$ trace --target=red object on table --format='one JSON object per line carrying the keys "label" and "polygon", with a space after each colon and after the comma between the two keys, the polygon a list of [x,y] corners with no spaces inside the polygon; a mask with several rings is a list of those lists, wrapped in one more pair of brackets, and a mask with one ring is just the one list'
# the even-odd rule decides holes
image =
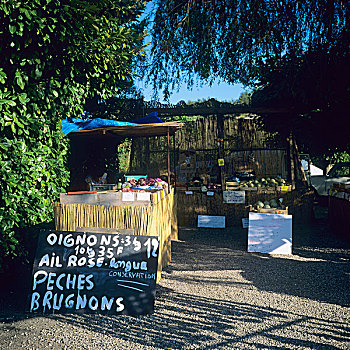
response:
{"label": "red object on table", "polygon": [[98,192],[96,191],[77,191],[75,192],[67,192],[68,195],[85,194],[94,194]]}

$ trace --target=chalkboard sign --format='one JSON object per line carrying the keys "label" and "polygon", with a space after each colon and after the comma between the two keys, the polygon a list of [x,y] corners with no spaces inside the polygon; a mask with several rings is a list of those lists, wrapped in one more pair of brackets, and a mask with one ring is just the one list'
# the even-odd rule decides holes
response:
{"label": "chalkboard sign", "polygon": [[154,307],[155,293],[159,247],[159,237],[101,233],[75,232],[66,232],[50,230],[43,230],[40,234],[33,268],[32,287],[28,300],[28,311],[34,313],[63,313],[67,312],[138,315],[153,313]]}

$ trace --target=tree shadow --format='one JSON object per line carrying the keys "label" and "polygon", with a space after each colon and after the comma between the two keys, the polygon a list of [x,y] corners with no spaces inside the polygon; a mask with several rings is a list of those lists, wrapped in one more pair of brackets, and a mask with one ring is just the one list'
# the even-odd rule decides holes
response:
{"label": "tree shadow", "polygon": [[[209,297],[180,293],[170,289],[159,286],[157,292],[157,301],[154,314],[135,318],[124,316],[77,315],[70,314],[49,316],[57,321],[67,323],[99,333],[103,333],[116,338],[140,344],[148,343],[158,349],[185,349],[194,347],[202,349],[238,348],[283,349],[292,347],[318,349],[339,349],[335,346],[321,343],[322,336],[327,336],[328,340],[343,341],[350,338],[350,328],[341,323],[333,321],[329,322],[322,319],[284,311],[275,308],[259,306]],[[283,331],[293,329],[292,335],[288,336]],[[298,332],[304,332],[304,339],[297,336]],[[272,338],[277,345],[267,345]],[[318,337],[319,341],[305,339],[314,339]]]}
{"label": "tree shadow", "polygon": [[[172,242],[172,262],[163,273],[163,277],[169,280],[190,284],[186,289],[208,287],[214,295],[206,297],[164,287],[161,282],[157,287],[155,311],[152,315],[135,317],[125,316],[109,316],[94,314],[56,314],[45,317],[119,339],[141,344],[147,343],[159,349],[188,349],[192,346],[202,349],[239,348],[275,349],[298,348],[325,349],[338,349],[332,342],[343,342],[350,341],[350,327],[342,323],[274,307],[256,305],[252,303],[220,298],[215,295],[216,288],[223,288],[235,285],[242,290],[254,288],[263,291],[295,296],[345,306],[350,306],[349,275],[350,252],[344,242],[336,240],[329,236],[326,227],[319,225],[293,227],[293,256],[276,256],[247,252],[247,229],[233,228],[215,230],[191,228],[181,229],[179,233],[180,240]],[[1,321],[8,327],[14,327],[13,322],[35,316],[23,313],[27,292],[30,288],[31,272],[31,265],[25,269],[12,272],[15,289],[9,288],[6,298],[0,293]],[[210,274],[200,273],[207,271],[218,271],[217,276]],[[233,271],[242,278],[235,279],[229,274]],[[324,343],[325,337],[329,343]]]}
{"label": "tree shadow", "polygon": [[[172,263],[165,271],[170,274],[177,269],[184,272],[181,277],[177,274],[171,278],[186,280],[190,274],[193,283],[238,283],[229,278],[225,281],[225,275],[219,272],[221,270],[232,270],[239,271],[244,280],[261,290],[291,295],[344,306],[350,306],[350,243],[339,240],[329,234],[326,226],[308,225],[293,225],[293,255],[289,256],[254,253],[247,253],[247,229],[229,228],[224,230],[186,229],[185,232],[180,232],[180,237],[185,240],[172,243]],[[200,270],[219,271],[217,278],[203,278],[197,274],[193,275],[191,272]]]}

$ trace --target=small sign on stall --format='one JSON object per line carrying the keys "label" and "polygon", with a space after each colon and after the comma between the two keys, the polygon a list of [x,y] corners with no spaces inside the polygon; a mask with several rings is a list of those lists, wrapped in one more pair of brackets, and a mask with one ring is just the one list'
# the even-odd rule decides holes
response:
{"label": "small sign on stall", "polygon": [[249,219],[247,218],[242,218],[242,227],[244,228],[248,228],[249,226]]}
{"label": "small sign on stall", "polygon": [[271,254],[281,254],[292,255],[292,215],[271,214],[250,212],[249,215],[248,240],[248,252],[255,252]]}
{"label": "small sign on stall", "polygon": [[218,166],[220,167],[224,166],[224,159],[218,159]]}
{"label": "small sign on stall", "polygon": [[122,192],[122,201],[134,201],[134,193],[132,192]]}
{"label": "small sign on stall", "polygon": [[225,216],[212,216],[202,215],[198,215],[198,227],[209,228],[225,228]]}
{"label": "small sign on stall", "polygon": [[185,194],[188,195],[192,195],[193,193],[193,191],[185,191]]}
{"label": "small sign on stall", "polygon": [[245,191],[223,191],[223,202],[226,203],[240,204],[245,203]]}
{"label": "small sign on stall", "polygon": [[212,191],[207,191],[207,196],[214,196],[214,192]]}
{"label": "small sign on stall", "polygon": [[151,193],[147,192],[137,192],[137,201],[150,201],[151,199]]}

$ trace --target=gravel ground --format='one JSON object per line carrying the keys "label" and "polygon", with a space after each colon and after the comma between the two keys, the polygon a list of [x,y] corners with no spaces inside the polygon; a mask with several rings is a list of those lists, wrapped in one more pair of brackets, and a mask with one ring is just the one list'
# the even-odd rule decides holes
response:
{"label": "gravel ground", "polygon": [[0,294],[0,349],[154,349],[346,349],[350,349],[350,243],[338,240],[328,233],[325,220],[318,220],[314,224],[305,226],[293,226],[293,256],[246,253],[247,229],[229,228],[220,230],[187,228],[180,229],[180,240],[172,243],[172,263],[162,274],[162,279],[158,286],[154,314],[140,317],[87,315],[55,315],[43,317],[33,317],[21,312],[24,295],[11,291]]}

